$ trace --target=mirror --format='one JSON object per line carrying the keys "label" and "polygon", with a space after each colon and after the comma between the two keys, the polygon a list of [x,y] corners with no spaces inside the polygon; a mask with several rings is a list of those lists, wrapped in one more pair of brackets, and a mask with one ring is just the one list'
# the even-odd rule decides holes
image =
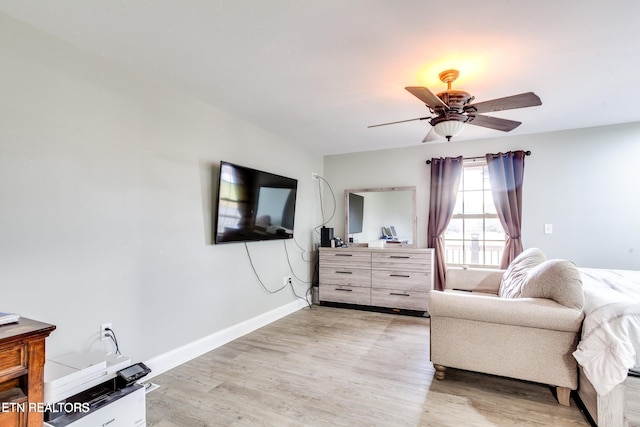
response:
{"label": "mirror", "polygon": [[416,223],[416,187],[387,187],[383,188],[355,189],[345,190],[345,241],[354,246],[360,245],[365,246],[371,242],[384,240],[387,247],[392,245],[416,247],[417,236]]}

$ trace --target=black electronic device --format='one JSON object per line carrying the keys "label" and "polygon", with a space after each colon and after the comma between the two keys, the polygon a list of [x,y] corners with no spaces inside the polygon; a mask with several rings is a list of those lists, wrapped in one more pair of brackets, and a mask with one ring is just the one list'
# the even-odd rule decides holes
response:
{"label": "black electronic device", "polygon": [[150,373],[151,369],[147,367],[144,363],[140,362],[116,372],[116,381],[119,388],[127,387]]}
{"label": "black electronic device", "polygon": [[334,236],[334,229],[329,227],[324,227],[324,225],[321,229],[321,247],[331,247],[331,241],[333,240]]}
{"label": "black electronic device", "polygon": [[293,238],[296,196],[297,192],[297,179],[290,178],[222,161],[220,165],[216,203],[215,228],[215,244],[221,243],[255,241]]}

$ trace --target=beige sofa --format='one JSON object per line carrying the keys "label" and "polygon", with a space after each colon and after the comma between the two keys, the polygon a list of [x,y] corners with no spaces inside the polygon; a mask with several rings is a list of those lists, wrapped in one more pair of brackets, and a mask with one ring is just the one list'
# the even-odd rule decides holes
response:
{"label": "beige sofa", "polygon": [[437,379],[444,380],[447,367],[486,373],[552,385],[557,388],[557,398],[560,404],[569,405],[570,391],[577,388],[577,364],[572,355],[577,345],[583,317],[582,307],[584,303],[580,274],[571,262],[564,260],[547,260],[540,250],[533,248],[525,251],[513,261],[507,270],[451,269],[447,271],[445,291],[432,291],[429,296],[429,313],[431,317],[431,360],[435,366]]}

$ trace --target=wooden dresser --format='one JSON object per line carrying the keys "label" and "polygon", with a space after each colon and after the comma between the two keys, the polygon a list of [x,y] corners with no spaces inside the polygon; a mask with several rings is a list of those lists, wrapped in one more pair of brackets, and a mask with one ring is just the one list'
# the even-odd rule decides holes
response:
{"label": "wooden dresser", "polygon": [[321,302],[331,302],[406,310],[427,311],[427,296],[432,287],[432,274],[433,264],[432,249],[349,247],[351,248],[320,248],[320,267],[319,298]]}
{"label": "wooden dresser", "polygon": [[20,426],[39,427],[43,425],[43,411],[37,406],[43,404],[43,389],[45,354],[45,339],[54,330],[56,326],[21,317],[18,323],[0,326],[0,427],[15,427]]}

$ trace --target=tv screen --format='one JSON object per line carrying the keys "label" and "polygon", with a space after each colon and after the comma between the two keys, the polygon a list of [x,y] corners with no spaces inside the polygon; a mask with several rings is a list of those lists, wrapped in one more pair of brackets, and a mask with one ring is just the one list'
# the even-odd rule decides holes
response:
{"label": "tv screen", "polygon": [[215,243],[240,242],[280,239],[288,239],[293,237],[297,180],[222,161],[220,165],[218,188],[215,232]]}
{"label": "tv screen", "polygon": [[363,224],[364,202],[364,197],[353,193],[349,193],[349,227],[348,234],[361,233],[362,231]]}

